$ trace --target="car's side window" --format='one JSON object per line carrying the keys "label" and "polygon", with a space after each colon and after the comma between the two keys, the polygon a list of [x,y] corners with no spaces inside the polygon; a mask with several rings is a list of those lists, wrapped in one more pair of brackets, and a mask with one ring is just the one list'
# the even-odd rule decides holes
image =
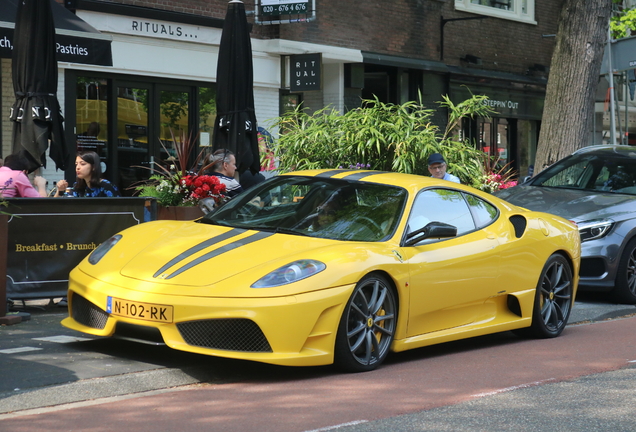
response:
{"label": "car's side window", "polygon": [[407,230],[410,232],[420,229],[430,222],[434,221],[443,222],[457,227],[457,236],[475,229],[475,224],[469,208],[461,192],[447,189],[429,189],[422,191],[416,198],[409,219]]}
{"label": "car's side window", "polygon": [[498,212],[497,208],[485,201],[471,194],[465,194],[466,200],[472,212],[475,222],[477,228],[482,228],[490,224],[497,218]]}
{"label": "car's side window", "polygon": [[544,186],[561,187],[571,187],[584,188],[588,178],[584,175],[586,172],[591,172],[591,167],[588,160],[582,160],[564,169],[557,174],[547,179],[540,184]]}

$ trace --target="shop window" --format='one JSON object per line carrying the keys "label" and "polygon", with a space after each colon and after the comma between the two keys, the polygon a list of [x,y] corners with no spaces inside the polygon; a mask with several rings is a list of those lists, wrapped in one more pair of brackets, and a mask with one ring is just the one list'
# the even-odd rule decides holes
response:
{"label": "shop window", "polygon": [[535,0],[455,0],[455,9],[474,13],[484,15],[536,24],[534,18]]}
{"label": "shop window", "polygon": [[[67,134],[69,141],[78,151],[95,150],[101,158],[104,177],[116,184],[124,196],[132,195],[140,181],[147,179],[159,163],[168,166],[174,163],[174,138],[180,139],[183,135],[197,140],[197,146],[211,145],[213,131],[216,115],[216,88],[213,83],[200,86],[195,83],[167,80],[157,80],[131,79],[127,76],[116,76],[102,77],[80,72],[76,74],[71,72],[67,78],[75,90],[67,100],[66,111],[75,121],[75,125],[67,118]],[[75,171],[72,167],[65,174],[71,182]],[[71,126],[74,136],[70,135]]]}
{"label": "shop window", "polygon": [[106,176],[110,175],[108,163],[108,118],[107,113],[108,91],[108,83],[107,79],[83,76],[85,77],[78,77],[77,84],[75,137],[75,148],[76,152],[93,151],[99,155],[102,165],[102,173]]}
{"label": "shop window", "polygon": [[149,88],[144,88],[123,86],[117,88],[117,161],[119,180],[119,186],[122,194],[127,195],[132,194],[134,187],[139,181],[147,179],[150,173],[148,160],[150,156],[148,132],[149,124]]}
{"label": "shop window", "polygon": [[178,139],[182,137],[189,137],[189,126],[188,122],[189,116],[189,94],[185,91],[179,91],[161,90],[160,95],[160,139],[163,146],[161,150],[161,158],[165,159],[171,156],[176,156],[174,148],[174,143],[173,138]]}
{"label": "shop window", "polygon": [[280,95],[280,104],[279,111],[281,115],[287,114],[287,113],[295,111],[300,105],[302,101],[302,93],[286,93]]}
{"label": "shop window", "polygon": [[212,145],[212,138],[214,126],[216,119],[216,95],[215,88],[207,87],[199,87],[198,91],[199,97],[199,145],[202,147],[207,147]]}

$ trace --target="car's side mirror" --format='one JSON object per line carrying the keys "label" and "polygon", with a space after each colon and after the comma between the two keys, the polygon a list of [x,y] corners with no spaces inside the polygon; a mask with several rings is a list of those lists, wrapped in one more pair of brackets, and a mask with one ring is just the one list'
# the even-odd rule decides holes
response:
{"label": "car's side mirror", "polygon": [[405,244],[405,246],[412,246],[428,238],[446,238],[455,237],[457,234],[457,228],[449,224],[434,221],[429,223],[422,228],[407,234]]}
{"label": "car's side mirror", "polygon": [[529,176],[524,177],[522,182],[523,183],[521,184],[526,183],[532,179],[532,176],[527,175]]}

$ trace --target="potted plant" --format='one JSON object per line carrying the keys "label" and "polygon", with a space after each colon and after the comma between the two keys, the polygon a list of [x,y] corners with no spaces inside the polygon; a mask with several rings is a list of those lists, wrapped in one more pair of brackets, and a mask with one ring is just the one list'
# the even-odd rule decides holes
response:
{"label": "potted plant", "polygon": [[482,177],[482,183],[479,188],[481,190],[486,192],[493,193],[499,190],[506,189],[517,185],[518,173],[511,167],[511,163],[501,164],[499,158],[491,157],[485,154],[483,159],[484,165],[484,174]]}
{"label": "potted plant", "polygon": [[216,176],[204,175],[205,170],[210,166],[199,166],[204,154],[204,150],[200,151],[194,161],[190,162],[196,143],[191,134],[187,136],[183,131],[177,139],[171,129],[171,134],[174,145],[175,156],[167,159],[167,165],[156,164],[149,179],[136,187],[137,194],[140,196],[157,198],[157,219],[170,219],[189,220],[202,216],[203,212],[199,207],[200,202],[205,199],[212,199],[215,205],[219,204],[225,200],[225,187]]}

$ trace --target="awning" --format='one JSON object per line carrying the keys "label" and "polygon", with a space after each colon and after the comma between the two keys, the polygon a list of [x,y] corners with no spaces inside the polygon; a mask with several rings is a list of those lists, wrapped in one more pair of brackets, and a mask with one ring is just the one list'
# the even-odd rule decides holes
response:
{"label": "awning", "polygon": [[406,68],[436,72],[448,72],[448,66],[442,62],[418,59],[407,57],[389,55],[362,51],[363,61],[365,63],[380,65]]}
{"label": "awning", "polygon": [[[112,66],[111,37],[100,32],[59,4],[55,0],[51,0],[56,31],[57,59],[60,62],[76,63],[108,66]],[[13,37],[18,0],[0,0],[0,58],[12,58]]]}

